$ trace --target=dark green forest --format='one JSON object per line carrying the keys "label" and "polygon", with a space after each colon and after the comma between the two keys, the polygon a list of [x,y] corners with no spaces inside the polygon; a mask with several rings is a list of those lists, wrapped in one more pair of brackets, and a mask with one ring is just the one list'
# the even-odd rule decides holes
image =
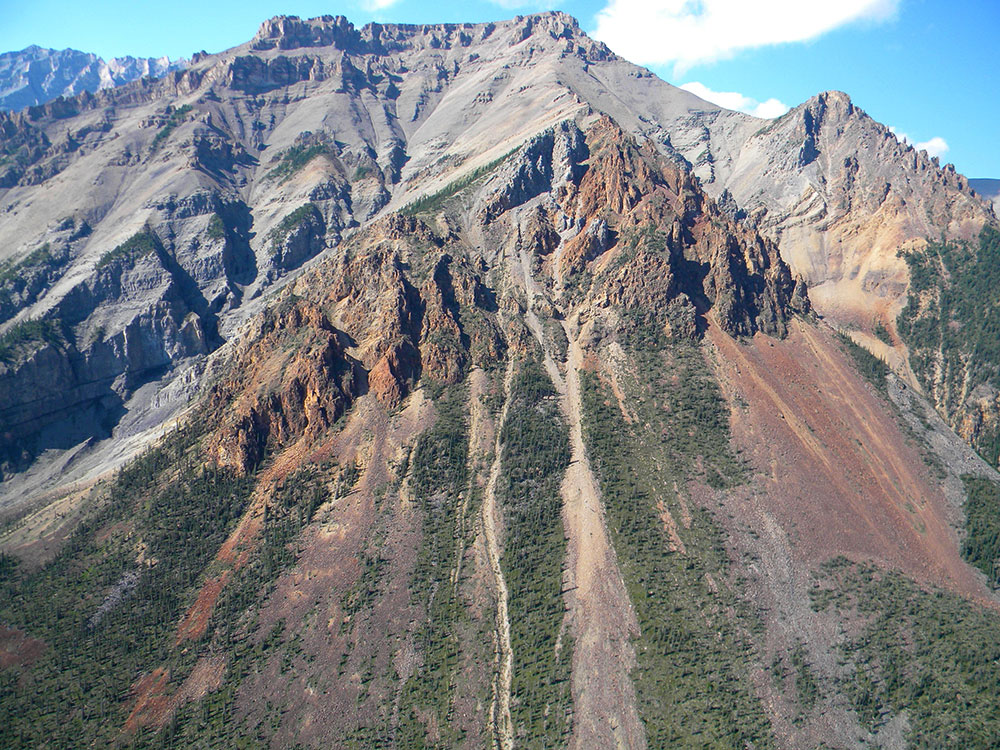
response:
{"label": "dark green forest", "polygon": [[[691,480],[722,489],[742,481],[744,469],[729,447],[728,411],[697,342],[675,341],[657,350],[634,350],[640,374],[627,391],[639,422],[626,423],[614,394],[591,373],[582,376],[586,444],[603,493],[609,529],[642,635],[635,642],[638,665],[633,677],[650,747],[695,748],[772,747],[770,725],[747,677],[751,662],[750,632],[761,625],[754,614],[747,611],[730,588],[723,534],[708,512],[688,498],[691,526],[678,531],[687,553],[674,552],[663,518],[664,509],[680,520],[684,512],[678,492],[685,492]],[[729,607],[739,614],[734,619],[724,613]]]}
{"label": "dark green forest", "polygon": [[570,458],[568,428],[560,410],[557,394],[540,361],[534,357],[523,362],[516,373],[511,386],[508,416],[501,430],[502,466],[497,494],[504,521],[504,538],[501,566],[508,589],[513,663],[511,711],[516,745],[532,748],[564,747],[571,724],[570,676],[573,648],[572,639],[564,629],[565,607],[562,591],[562,574],[566,553],[560,486]]}
{"label": "dark green forest", "polygon": [[841,686],[864,724],[872,731],[878,731],[892,713],[906,712],[909,722],[907,745],[917,750],[957,750],[994,748],[1000,733],[1000,642],[997,638],[998,616],[958,595],[938,590],[925,590],[897,572],[885,571],[839,558],[825,565],[812,592],[814,608],[820,611],[836,608],[838,616],[860,617],[864,625],[859,632],[848,632],[839,649],[849,669]]}
{"label": "dark green forest", "polygon": [[233,716],[235,692],[243,678],[281,643],[280,632],[258,633],[251,614],[283,568],[295,560],[297,535],[327,496],[320,467],[308,467],[288,479],[276,493],[257,552],[223,591],[204,635],[186,647],[174,646],[178,622],[191,604],[215,554],[247,506],[255,478],[205,464],[200,445],[207,420],[195,419],[122,469],[112,481],[94,490],[97,504],[51,562],[34,571],[15,564],[0,565],[0,621],[46,643],[42,656],[32,666],[0,670],[0,746],[66,748],[115,745],[131,709],[131,689],[138,678],[160,667],[168,669],[175,686],[189,674],[200,657],[220,653],[228,657],[223,687],[198,703],[182,705],[164,731],[141,730],[123,739],[127,747],[251,747],[265,735],[245,729]]}

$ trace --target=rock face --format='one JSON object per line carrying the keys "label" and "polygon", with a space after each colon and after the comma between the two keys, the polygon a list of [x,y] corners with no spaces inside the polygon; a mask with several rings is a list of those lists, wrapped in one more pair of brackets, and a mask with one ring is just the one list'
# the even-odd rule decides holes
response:
{"label": "rock face", "polygon": [[776,247],[755,233],[730,221],[703,191],[693,175],[665,159],[647,144],[643,150],[605,117],[590,135],[589,164],[577,191],[568,191],[566,210],[582,228],[579,242],[569,242],[562,260],[571,267],[562,272],[581,268],[624,241],[636,256],[622,264],[617,279],[609,279],[603,295],[638,312],[644,309],[662,311],[680,305],[690,306],[692,315],[708,308],[730,335],[752,335],[758,331],[783,336],[789,314],[809,312],[809,304],[803,284],[794,282]]}
{"label": "rock face", "polygon": [[167,58],[137,58],[126,56],[105,61],[96,55],[71,49],[59,50],[47,49],[32,45],[21,51],[0,54],[0,108],[15,111],[31,106],[43,104],[59,97],[71,97],[84,92],[92,92],[117,86],[145,77],[157,78],[171,71],[183,69],[187,64],[186,60],[171,61]]}
{"label": "rock face", "polygon": [[[215,385],[210,396],[210,408],[227,413],[208,449],[212,460],[218,465],[245,473],[258,465],[266,453],[287,445],[302,435],[315,437],[330,427],[362,391],[358,364],[345,351],[337,332],[317,307],[280,304],[259,319],[241,342],[228,378]],[[281,340],[293,336],[298,337],[302,343],[289,355]],[[280,380],[271,383],[266,372],[281,372]]]}
{"label": "rock face", "polygon": [[757,229],[777,242],[784,258],[809,284],[816,308],[843,324],[863,324],[877,316],[891,327],[906,299],[909,272],[896,251],[921,246],[943,234],[950,239],[973,240],[984,224],[997,221],[990,208],[978,199],[965,177],[897,139],[887,128],[872,120],[842,92],[825,92],[808,101],[748,137],[723,184]]}

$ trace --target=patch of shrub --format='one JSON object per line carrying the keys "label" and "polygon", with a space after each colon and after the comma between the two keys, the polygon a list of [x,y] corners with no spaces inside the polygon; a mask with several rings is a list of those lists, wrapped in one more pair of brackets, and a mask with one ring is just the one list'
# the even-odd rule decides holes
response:
{"label": "patch of shrub", "polygon": [[128,264],[132,264],[141,257],[152,254],[162,252],[163,248],[157,236],[150,228],[136,234],[112,250],[105,253],[100,257],[96,265],[96,269],[101,269],[117,261],[121,261]]}
{"label": "patch of shrub", "polygon": [[151,151],[155,152],[169,137],[175,129],[187,119],[187,116],[193,109],[192,105],[186,104],[178,108],[171,110],[164,126],[156,133],[151,144]]}

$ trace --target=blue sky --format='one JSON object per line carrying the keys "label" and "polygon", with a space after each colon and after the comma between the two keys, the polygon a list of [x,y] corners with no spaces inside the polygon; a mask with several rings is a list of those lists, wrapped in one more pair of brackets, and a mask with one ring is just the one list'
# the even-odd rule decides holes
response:
{"label": "blue sky", "polygon": [[556,3],[543,0],[353,0],[346,2],[307,0],[171,0],[165,3],[139,4],[132,0],[94,0],[88,3],[65,0],[0,0],[0,50],[16,50],[32,44],[56,48],[72,47],[110,57],[123,55],[187,57],[196,50],[219,51],[250,39],[263,19],[282,13],[306,17],[341,13],[359,25],[372,20],[416,23],[494,20],[544,9],[561,9],[576,16],[585,30],[595,33],[620,55],[647,66],[663,78],[732,107],[773,116],[823,90],[838,89],[848,92],[859,107],[971,177],[1000,177],[1000,59],[995,53],[1000,36],[999,0],[565,0]]}

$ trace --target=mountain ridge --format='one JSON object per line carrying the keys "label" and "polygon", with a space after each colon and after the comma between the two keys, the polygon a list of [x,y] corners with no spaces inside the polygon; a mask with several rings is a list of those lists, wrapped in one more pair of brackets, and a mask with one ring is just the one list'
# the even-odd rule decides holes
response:
{"label": "mountain ridge", "polygon": [[0,110],[19,111],[31,106],[38,106],[60,97],[73,97],[85,91],[90,93],[124,84],[143,77],[158,77],[186,66],[187,60],[170,61],[166,56],[155,58],[116,57],[106,61],[96,55],[69,48],[57,50],[30,45],[21,51],[0,53]]}
{"label": "mountain ridge", "polygon": [[[99,355],[111,386],[99,401],[118,413],[143,378],[122,373],[167,367],[169,383],[182,371],[195,378],[216,324],[223,339],[247,317],[242,306],[324,246],[371,218],[447,189],[561,119],[605,110],[672,160],[693,170],[703,186],[736,216],[775,240],[795,273],[812,282],[815,309],[840,324],[870,330],[871,319],[858,319],[858,303],[875,310],[891,329],[905,298],[905,265],[895,254],[931,220],[962,237],[991,215],[973,198],[963,177],[939,169],[871,121],[842,94],[822,94],[775,121],[763,121],[708,104],[617,57],[582,33],[574,18],[550,12],[497,24],[402,26],[370,24],[357,31],[343,16],[309,21],[281,16],[264,23],[252,41],[217,55],[196,56],[187,70],[45,105],[35,112],[0,115],[8,124],[5,214],[0,226],[7,235],[28,239],[8,264],[41,280],[62,277],[40,296],[37,285],[13,292],[23,308],[3,329],[40,314],[77,320],[85,314],[76,301],[94,296],[74,292],[105,255],[141,230],[141,221],[167,222],[160,234],[186,223],[190,258],[173,260],[174,248],[157,256],[170,322],[142,323],[185,333],[151,345],[164,353]],[[828,177],[828,150],[850,148],[851,141],[836,135],[846,123],[889,156],[878,161],[917,169],[921,181],[898,195],[875,175],[861,175],[867,194],[852,205],[855,166]],[[58,211],[11,211],[39,180],[70,185],[61,174],[77,161],[75,183],[95,168],[106,185],[92,194],[99,197],[73,219],[64,210],[79,201],[79,187],[50,203]],[[314,223],[295,229],[291,246],[279,252],[261,241],[304,204],[317,200],[326,207]],[[212,268],[200,260],[193,214],[225,216]],[[343,109],[318,110],[319,97],[275,100],[268,116],[256,110],[255,98],[291,86],[328,91],[325,101]],[[761,146],[781,138],[794,145],[787,160],[760,180]],[[77,248],[42,267],[26,263],[32,251],[53,242]],[[130,180],[146,194],[138,222],[135,203],[119,198]],[[272,177],[295,153],[307,157],[285,178]],[[158,417],[142,416],[151,406],[138,406],[133,423],[154,426]],[[216,102],[215,87],[236,85],[232,100]],[[920,196],[940,194],[930,219]],[[336,45],[379,50],[356,58]],[[91,319],[84,328],[112,334],[106,322]],[[105,305],[103,318],[119,328],[114,306]],[[838,278],[848,283],[846,296],[814,290],[840,289]],[[838,248],[849,238],[854,249],[840,261]],[[830,201],[838,202],[840,217],[827,217]],[[108,137],[124,126],[128,143]],[[288,106],[302,110],[282,126]],[[152,166],[164,161],[177,164],[174,172]],[[100,416],[97,423],[114,425],[120,417]],[[952,205],[970,219],[951,220]],[[349,113],[345,119],[327,121],[336,110]],[[164,95],[177,104],[150,106]],[[197,96],[198,111],[184,111]],[[514,136],[498,142],[496,132]]]}

